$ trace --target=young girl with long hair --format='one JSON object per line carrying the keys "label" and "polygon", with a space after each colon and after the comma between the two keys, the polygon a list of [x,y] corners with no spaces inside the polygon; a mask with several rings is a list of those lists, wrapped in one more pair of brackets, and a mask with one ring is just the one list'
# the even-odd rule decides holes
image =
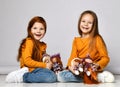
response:
{"label": "young girl with long hair", "polygon": [[[97,69],[97,72],[101,71],[105,70],[104,69],[108,64],[110,60],[105,43],[102,37],[99,33],[98,28],[98,20],[97,16],[94,12],[90,10],[87,10],[83,12],[80,17],[78,23],[78,32],[80,36],[81,37],[75,37],[73,41],[72,49],[70,57],[68,60],[67,66],[67,70],[61,71],[63,72],[58,73],[58,81],[63,82],[82,82],[84,80],[83,76],[79,76],[75,75],[75,72],[74,67],[77,66],[78,63],[76,61],[72,61],[76,58],[85,60],[83,59],[87,57],[88,57],[88,56],[93,59],[91,60],[95,63],[94,64],[93,68]],[[114,79],[113,75],[111,73],[112,79]],[[109,81],[107,82],[113,82],[113,80]],[[99,82],[101,82],[100,80]]]}
{"label": "young girl with long hair", "polygon": [[[57,79],[55,74],[52,70],[51,72],[52,64],[50,60],[46,63],[42,62],[43,55],[47,53],[46,52],[47,44],[41,41],[41,40],[44,36],[46,32],[47,28],[47,26],[46,22],[43,17],[36,16],[32,18],[29,23],[27,29],[28,34],[26,38],[22,40],[22,41],[19,48],[18,53],[18,55],[17,60],[20,61],[20,67],[21,69],[28,68],[28,72],[25,72],[23,75],[23,80],[21,81],[28,83],[37,83],[48,82],[48,83],[52,82],[56,82]],[[21,72],[20,69],[19,72]]]}

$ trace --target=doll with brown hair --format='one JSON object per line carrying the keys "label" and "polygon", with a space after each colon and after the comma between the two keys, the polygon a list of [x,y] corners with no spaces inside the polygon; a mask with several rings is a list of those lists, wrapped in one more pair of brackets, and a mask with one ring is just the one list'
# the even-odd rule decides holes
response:
{"label": "doll with brown hair", "polygon": [[43,54],[43,56],[42,60],[44,63],[51,62],[50,59],[50,55],[48,54]]}
{"label": "doll with brown hair", "polygon": [[56,74],[61,71],[63,70],[63,66],[59,52],[58,54],[52,55],[50,58],[51,61],[53,65],[52,69]]}
{"label": "doll with brown hair", "polygon": [[88,57],[84,58],[83,61],[84,74],[83,75],[84,83],[91,84],[98,84],[99,82],[98,83],[97,73],[99,66],[93,62],[91,58],[90,57],[89,55]]}
{"label": "doll with brown hair", "polygon": [[77,75],[83,78],[84,82],[84,83],[89,84],[98,84],[99,83],[97,77],[97,65],[93,63],[93,62],[89,55],[87,57],[80,59],[82,58],[75,58],[71,61],[71,65],[74,66],[74,70],[73,68],[74,72],[73,74]]}
{"label": "doll with brown hair", "polygon": [[74,74],[77,75],[83,76],[83,63],[82,62],[83,60],[79,58],[75,58],[71,61],[71,65],[75,67],[74,68],[73,71],[74,69]]}
{"label": "doll with brown hair", "polygon": [[42,62],[43,61],[45,63],[50,63],[51,65],[50,67],[49,65],[51,71],[52,69],[52,67],[53,65],[50,59],[50,55],[46,53],[47,54],[43,54]]}

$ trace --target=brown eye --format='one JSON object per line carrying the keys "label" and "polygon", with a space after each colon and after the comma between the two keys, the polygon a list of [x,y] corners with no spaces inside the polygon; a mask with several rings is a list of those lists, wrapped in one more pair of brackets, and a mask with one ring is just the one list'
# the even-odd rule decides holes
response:
{"label": "brown eye", "polygon": [[46,30],[44,28],[40,28],[40,30]]}
{"label": "brown eye", "polygon": [[37,29],[35,26],[33,29]]}
{"label": "brown eye", "polygon": [[84,23],[86,21],[80,21]]}
{"label": "brown eye", "polygon": [[88,22],[90,24],[94,24],[92,22]]}

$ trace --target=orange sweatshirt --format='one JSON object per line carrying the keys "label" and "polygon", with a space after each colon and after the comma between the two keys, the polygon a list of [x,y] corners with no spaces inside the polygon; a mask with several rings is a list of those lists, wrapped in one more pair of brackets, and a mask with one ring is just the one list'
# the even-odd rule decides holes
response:
{"label": "orange sweatshirt", "polygon": [[99,36],[97,36],[96,39],[95,47],[89,52],[89,48],[88,50],[89,46],[89,44],[90,38],[87,38],[75,37],[73,41],[72,49],[70,57],[68,60],[67,66],[70,66],[71,65],[71,61],[72,59],[77,57],[80,58],[85,58],[87,55],[88,53],[93,60],[93,62],[97,63],[98,65],[99,63],[100,69],[99,71],[103,70],[109,62],[110,60],[109,56],[108,55],[107,50],[105,46],[102,41],[101,37]]}
{"label": "orange sweatshirt", "polygon": [[[44,68],[46,67],[46,64],[45,63],[36,61],[32,59],[32,55],[33,51],[32,53],[33,45],[33,40],[32,42],[31,38],[27,38],[25,43],[23,47],[22,45],[22,55],[20,59],[20,65],[21,69],[23,67],[28,67],[30,72],[34,70],[36,68],[41,68],[39,67]],[[46,51],[46,44],[44,43],[43,45],[43,42],[40,42],[40,44],[42,44],[40,48],[41,51],[44,52]]]}

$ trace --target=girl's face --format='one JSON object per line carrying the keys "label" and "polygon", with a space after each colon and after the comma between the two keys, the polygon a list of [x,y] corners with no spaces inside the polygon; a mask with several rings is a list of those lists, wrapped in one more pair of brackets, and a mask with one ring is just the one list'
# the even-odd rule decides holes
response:
{"label": "girl's face", "polygon": [[93,19],[92,15],[88,14],[87,14],[83,15],[83,16],[80,23],[80,28],[82,32],[82,36],[86,35],[90,35],[89,34],[92,29],[93,23]]}
{"label": "girl's face", "polygon": [[32,27],[31,30],[31,32],[36,40],[40,40],[44,37],[45,33],[45,29],[42,23],[36,22],[35,22]]}

